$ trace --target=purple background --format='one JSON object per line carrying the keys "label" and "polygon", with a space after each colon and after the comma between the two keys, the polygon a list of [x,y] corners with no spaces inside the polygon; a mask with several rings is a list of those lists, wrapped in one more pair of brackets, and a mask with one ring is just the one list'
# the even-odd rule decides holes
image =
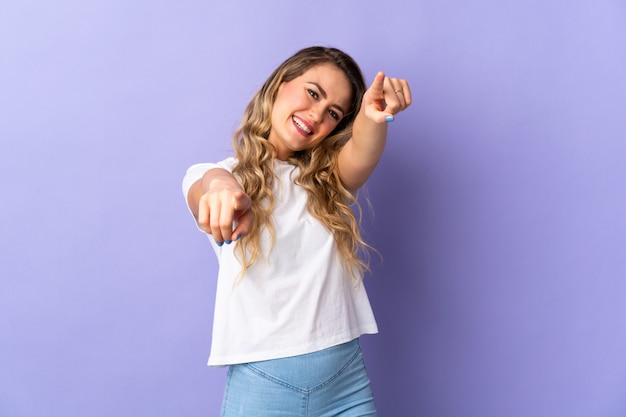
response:
{"label": "purple background", "polygon": [[391,125],[388,149],[367,188],[376,212],[365,220],[368,238],[383,254],[367,283],[382,333],[362,339],[381,416],[478,417],[626,416],[626,7],[624,1],[355,1],[283,2],[110,0],[46,2],[30,0],[7,0],[0,2],[0,239],[0,415],[13,417],[56,416],[217,416],[225,370],[207,368],[216,263],[208,243],[195,229],[179,187],[185,168],[195,162],[218,160],[230,154],[230,137],[248,100],[276,64],[301,47],[319,43],[344,48],[360,62],[369,82],[378,69],[411,80],[415,104]]}

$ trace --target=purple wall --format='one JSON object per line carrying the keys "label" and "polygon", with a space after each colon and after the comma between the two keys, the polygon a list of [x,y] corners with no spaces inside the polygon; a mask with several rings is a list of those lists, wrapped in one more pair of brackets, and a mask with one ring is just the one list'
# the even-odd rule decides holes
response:
{"label": "purple wall", "polygon": [[411,80],[415,104],[391,126],[389,146],[368,188],[376,213],[365,221],[367,235],[383,256],[367,283],[382,332],[363,341],[381,416],[510,417],[614,417],[626,415],[626,81],[626,6],[620,0],[576,1],[360,1],[316,2],[311,10],[302,2],[230,2],[114,0],[48,2],[21,0],[0,3],[0,193],[0,277],[0,415],[13,417],[122,416],[216,416],[225,372],[204,367],[208,355],[216,263],[204,237],[195,230],[179,189],[183,172],[191,163],[220,159],[230,153],[230,137],[249,98],[275,65],[295,50],[311,44],[328,44],[345,49],[360,62],[369,81],[378,69]]}

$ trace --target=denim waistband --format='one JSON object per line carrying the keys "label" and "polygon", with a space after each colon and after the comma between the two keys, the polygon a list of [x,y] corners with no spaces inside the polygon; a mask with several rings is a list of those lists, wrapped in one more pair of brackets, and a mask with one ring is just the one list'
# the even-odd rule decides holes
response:
{"label": "denim waistband", "polygon": [[362,355],[358,338],[354,340],[322,350],[302,355],[284,358],[249,363],[241,365],[246,367],[260,376],[271,380],[291,389],[303,392],[310,392],[323,387],[339,375],[356,359]]}

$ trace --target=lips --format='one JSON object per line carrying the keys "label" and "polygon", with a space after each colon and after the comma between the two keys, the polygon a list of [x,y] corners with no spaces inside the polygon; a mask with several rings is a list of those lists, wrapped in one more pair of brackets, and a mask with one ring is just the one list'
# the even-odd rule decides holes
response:
{"label": "lips", "polygon": [[306,121],[296,116],[292,116],[292,122],[293,120],[295,126],[300,133],[305,136],[309,136],[313,134],[313,127]]}

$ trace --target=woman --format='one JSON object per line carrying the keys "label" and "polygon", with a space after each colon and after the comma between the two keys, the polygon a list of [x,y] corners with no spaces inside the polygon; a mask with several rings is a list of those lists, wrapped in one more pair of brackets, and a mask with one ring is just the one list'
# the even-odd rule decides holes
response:
{"label": "woman", "polygon": [[408,82],[378,73],[368,90],[358,66],[348,55],[334,48],[312,47],[299,51],[280,65],[270,76],[250,102],[233,140],[235,156],[215,164],[197,164],[188,169],[182,188],[199,228],[210,235],[219,263],[210,366],[230,366],[222,409],[222,416],[268,417],[287,416],[374,416],[376,411],[358,340],[361,334],[377,333],[377,326],[361,279],[367,267],[367,245],[362,239],[352,207],[357,207],[356,193],[373,171],[384,149],[388,122],[412,103]]}

